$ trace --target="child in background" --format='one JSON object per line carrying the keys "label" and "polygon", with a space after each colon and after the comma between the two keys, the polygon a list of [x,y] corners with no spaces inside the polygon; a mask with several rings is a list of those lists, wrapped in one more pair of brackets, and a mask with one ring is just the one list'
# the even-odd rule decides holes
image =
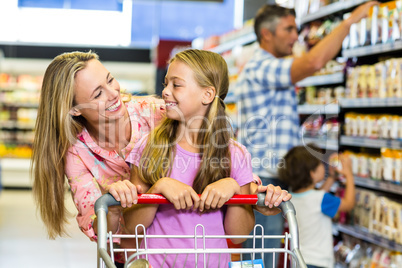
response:
{"label": "child in background", "polygon": [[[170,62],[162,95],[166,105],[166,118],[149,136],[142,138],[127,160],[133,164],[131,181],[132,185],[117,183],[111,188],[110,193],[121,202],[122,206],[130,206],[136,203],[137,192],[163,194],[173,205],[135,205],[124,212],[126,226],[132,233],[137,224],[143,224],[147,229],[147,235],[194,235],[195,225],[202,224],[205,228],[205,235],[248,235],[254,226],[254,217],[252,207],[245,205],[233,205],[221,208],[234,194],[250,194],[253,188],[250,183],[254,182],[250,155],[244,147],[232,139],[233,134],[225,110],[224,99],[228,92],[229,82],[226,61],[218,54],[207,51],[189,49],[176,54]],[[195,254],[181,254],[176,259],[176,255],[148,255],[150,263],[153,267],[159,267],[164,263],[169,267],[195,267]],[[194,248],[194,239],[147,239],[147,248]],[[271,185],[257,187],[256,192],[267,191],[267,203],[275,215],[279,211],[272,206],[290,199],[290,194]],[[208,254],[205,267],[227,267],[231,257],[227,254]],[[227,248],[226,239],[207,239],[205,248]],[[204,257],[198,256],[198,267],[204,267]],[[235,243],[241,243],[244,239],[231,239]],[[196,247],[203,248],[202,240]]]}
{"label": "child in background", "polygon": [[[325,167],[321,160],[316,157],[312,154],[312,150],[317,151],[321,150],[315,146],[311,144],[304,146],[297,146],[291,149],[284,157],[284,166],[279,169],[279,176],[282,181],[288,185],[292,195],[292,202],[297,212],[296,217],[298,222],[300,239],[300,249],[303,257],[309,268],[323,267],[328,268],[334,267],[334,255],[332,225],[332,218],[340,211],[346,212],[353,209],[355,201],[355,192],[354,179],[351,166],[351,160],[345,155],[340,155],[339,158],[342,168],[329,167],[329,176],[319,189],[314,188],[317,184],[325,179]],[[335,179],[335,171],[346,178],[345,193],[343,198],[336,197],[328,192]],[[333,154],[330,159],[337,157]]]}

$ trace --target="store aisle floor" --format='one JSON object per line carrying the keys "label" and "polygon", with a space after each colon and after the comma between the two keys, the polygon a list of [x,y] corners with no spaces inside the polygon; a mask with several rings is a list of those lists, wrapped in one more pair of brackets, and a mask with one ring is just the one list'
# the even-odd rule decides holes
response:
{"label": "store aisle floor", "polygon": [[[71,237],[63,238],[58,238],[54,240],[47,239],[46,231],[36,212],[35,204],[33,203],[32,192],[28,190],[2,190],[0,193],[0,267],[4,268],[15,267],[28,267],[33,268],[37,267],[46,268],[84,268],[96,267],[96,243],[92,242],[79,230],[74,217],[71,218],[68,228]],[[67,198],[67,206],[70,212],[76,213],[71,198]]]}

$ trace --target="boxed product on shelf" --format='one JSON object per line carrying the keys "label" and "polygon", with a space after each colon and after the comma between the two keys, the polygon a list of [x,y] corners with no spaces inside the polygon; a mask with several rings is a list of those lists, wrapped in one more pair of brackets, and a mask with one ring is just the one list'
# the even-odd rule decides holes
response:
{"label": "boxed product on shelf", "polygon": [[368,230],[372,229],[373,220],[372,218],[374,214],[373,215],[374,206],[377,201],[377,197],[375,193],[370,191],[359,189],[358,188],[356,198],[357,196],[355,208],[353,211],[354,215],[355,224]]}
{"label": "boxed product on shelf", "polygon": [[387,228],[385,229],[387,238],[390,240],[398,242],[399,241],[398,234],[399,229],[398,231],[399,226],[397,225],[401,224],[397,221],[398,219],[397,214],[401,212],[399,210],[400,204],[396,203],[398,202],[391,201],[389,203],[387,218]]}
{"label": "boxed product on shelf", "polygon": [[401,68],[402,64],[402,59],[400,58],[397,59],[395,58],[388,60],[385,63],[387,67],[387,76],[386,83],[388,91],[387,97],[394,97],[401,98],[402,96],[402,82],[401,78],[402,72]]}
{"label": "boxed product on shelf", "polygon": [[381,153],[383,166],[383,170],[382,177],[384,180],[393,182],[399,184],[401,183],[402,171],[402,154],[401,150],[398,150],[386,148],[381,148]]}
{"label": "boxed product on shelf", "polygon": [[359,46],[363,46],[370,45],[371,41],[370,39],[371,37],[370,32],[371,34],[371,17],[367,17],[369,18],[363,18],[359,23]]}
{"label": "boxed product on shelf", "polygon": [[[348,34],[346,37],[345,37],[342,43],[342,49],[345,50],[350,48],[350,37],[351,39],[350,30]],[[342,17],[343,17],[343,20],[345,20],[349,18],[351,14],[352,13],[344,13]]]}
{"label": "boxed product on shelf", "polygon": [[371,45],[375,45],[382,42],[382,38],[381,40],[382,34],[382,24],[380,18],[381,11],[380,7],[376,5],[376,6],[373,7],[371,11],[371,15],[372,21],[371,19],[372,24],[371,29]]}
{"label": "boxed product on shelf", "polygon": [[398,40],[400,40],[402,35],[402,17],[401,19],[402,13],[402,0],[396,0],[395,3],[395,7],[390,12],[390,17],[392,21],[392,39],[393,41]]}
{"label": "boxed product on shelf", "polygon": [[388,12],[389,8],[388,6],[390,2],[386,3],[384,3],[380,4],[379,11],[379,22],[381,25],[381,43],[386,43],[390,41],[389,34],[390,33],[389,26],[389,21]]}
{"label": "boxed product on shelf", "polygon": [[385,63],[385,62],[380,61],[373,66],[375,66],[376,78],[376,82],[378,93],[375,94],[380,98],[386,98],[387,96],[387,87],[386,83],[387,71],[387,67]]}
{"label": "boxed product on shelf", "polygon": [[369,177],[374,180],[381,180],[382,176],[382,160],[380,156],[374,155],[369,155]]}
{"label": "boxed product on shelf", "polygon": [[359,74],[358,76],[359,71],[359,67],[347,67],[346,72],[346,92],[345,97],[354,99],[357,98],[358,84],[358,80]]}
{"label": "boxed product on shelf", "polygon": [[400,244],[402,244],[402,205],[399,203],[394,203],[394,209],[396,210],[395,219],[397,227],[396,237],[395,241]]}

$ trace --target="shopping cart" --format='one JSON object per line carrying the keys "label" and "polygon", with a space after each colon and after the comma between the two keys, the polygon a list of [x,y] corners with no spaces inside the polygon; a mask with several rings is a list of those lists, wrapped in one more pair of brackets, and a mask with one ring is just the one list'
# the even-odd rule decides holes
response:
{"label": "shopping cart", "polygon": [[[203,258],[202,267],[208,267],[205,259],[208,254],[236,254],[240,257],[237,267],[262,267],[255,265],[252,260],[252,266],[248,266],[243,262],[243,256],[248,256],[247,259],[256,260],[256,256],[260,256],[264,260],[264,254],[273,254],[274,263],[276,255],[284,257],[283,265],[286,268],[289,262],[291,268],[298,267],[303,268],[307,267],[299,250],[298,231],[297,221],[295,215],[295,209],[290,201],[282,202],[279,207],[288,223],[289,232],[282,235],[255,235],[257,228],[262,229],[260,233],[264,234],[261,224],[254,227],[254,235],[230,235],[218,236],[206,235],[202,226],[197,226],[193,235],[172,236],[166,235],[147,235],[144,225],[137,226],[135,234],[131,235],[123,234],[113,234],[107,231],[107,215],[109,206],[120,205],[120,202],[116,201],[113,196],[109,194],[105,194],[96,201],[95,206],[95,210],[98,221],[98,267],[106,267],[110,268],[115,267],[113,253],[119,252],[125,256],[126,262],[125,267],[129,268],[140,267],[148,268],[148,255],[157,254],[166,256],[170,255],[191,254],[195,257],[195,267],[198,267],[198,260]],[[205,241],[202,248],[197,248],[197,239],[204,241],[207,239],[221,239],[223,238],[227,239],[236,238],[242,238],[253,239],[254,245],[257,239],[265,240],[266,239],[277,239],[281,240],[283,244],[283,248],[240,248],[205,248]],[[162,238],[195,239],[194,248],[168,248],[139,248],[140,239],[143,239],[145,246],[147,239]],[[264,206],[265,193],[260,193],[257,195],[234,195],[225,205],[243,204]],[[138,198],[138,204],[169,204],[169,201],[161,195],[155,194],[140,194]],[[114,248],[113,243],[107,243],[114,238],[128,238],[136,240],[136,248],[129,249],[125,248]],[[109,250],[110,254],[109,256],[107,245],[109,244]],[[196,230],[201,229],[201,234]]]}

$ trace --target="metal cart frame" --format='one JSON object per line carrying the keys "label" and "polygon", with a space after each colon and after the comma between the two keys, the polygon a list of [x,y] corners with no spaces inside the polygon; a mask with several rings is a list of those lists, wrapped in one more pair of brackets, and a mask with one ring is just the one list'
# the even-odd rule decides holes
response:
{"label": "metal cart frame", "polygon": [[[255,235],[256,228],[262,228],[261,224],[254,227],[254,235],[242,235],[235,236],[231,235],[217,236],[205,235],[204,227],[201,225],[197,225],[193,235],[172,236],[166,235],[147,235],[144,226],[140,225],[136,227],[136,234],[129,235],[123,234],[114,234],[107,232],[107,215],[109,206],[120,205],[120,202],[116,201],[113,196],[109,194],[105,194],[96,201],[95,206],[95,210],[98,222],[98,241],[97,268],[104,267],[112,268],[116,267],[114,263],[114,258],[109,255],[107,245],[113,238],[132,238],[137,240],[137,247],[134,249],[113,249],[113,243],[109,243],[109,249],[111,253],[116,252],[124,252],[126,259],[125,267],[131,267],[132,261],[142,258],[148,259],[148,255],[157,254],[169,255],[170,254],[195,254],[197,263],[198,253],[204,258],[204,267],[206,267],[205,256],[210,253],[233,254],[248,254],[252,255],[252,260],[255,259],[255,254],[261,254],[263,259],[263,253],[273,253],[275,261],[275,253],[284,254],[284,264],[286,268],[288,256],[291,256],[291,267],[307,268],[300,251],[299,246],[299,239],[297,222],[293,205],[290,201],[282,202],[279,207],[282,211],[283,216],[288,221],[289,232],[282,235],[266,236],[268,235]],[[223,249],[205,248],[205,244],[203,248],[183,249],[157,249],[139,248],[138,242],[140,238],[145,240],[153,238],[193,238],[194,240],[201,239],[205,243],[205,239],[218,238],[252,238],[255,244],[256,239],[284,239],[284,248],[227,248]],[[261,193],[257,195],[235,195],[225,204],[248,204],[264,206],[265,193]],[[138,203],[145,204],[168,204],[169,202],[162,195],[148,194],[143,194],[139,196]],[[202,231],[202,235],[196,232],[200,227]],[[139,228],[142,228],[142,234],[139,234]],[[148,267],[144,264],[136,267]],[[128,257],[129,253],[133,254]]]}

